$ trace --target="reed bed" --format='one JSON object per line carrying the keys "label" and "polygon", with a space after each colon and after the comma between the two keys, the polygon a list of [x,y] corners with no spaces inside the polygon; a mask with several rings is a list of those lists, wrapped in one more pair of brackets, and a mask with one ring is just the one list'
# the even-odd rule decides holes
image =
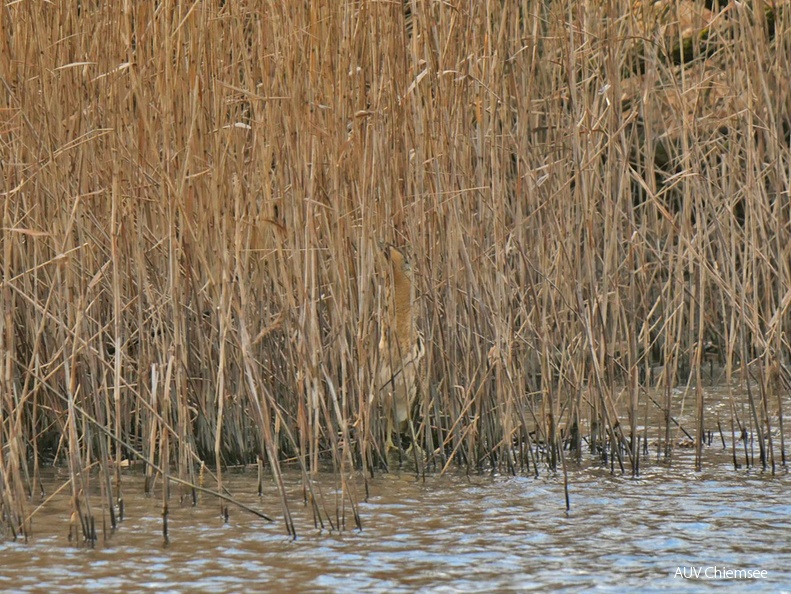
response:
{"label": "reed bed", "polygon": [[[782,405],[788,394],[791,287],[790,215],[791,41],[787,3],[721,3],[708,9],[691,3],[486,1],[103,2],[64,0],[60,2],[6,2],[0,9],[2,276],[0,332],[0,515],[6,536],[27,536],[28,499],[39,490],[42,464],[68,465],[75,537],[94,540],[99,506],[113,528],[123,513],[124,463],[143,460],[148,491],[161,493],[165,525],[173,491],[194,502],[201,491],[215,494],[227,515],[223,476],[228,465],[254,463],[281,493],[286,530],[295,532],[281,475],[283,463],[298,465],[318,525],[340,528],[359,519],[348,473],[358,468],[367,475],[397,463],[385,450],[386,418],[375,384],[386,275],[377,256],[381,241],[401,247],[411,258],[419,329],[425,338],[424,383],[412,412],[411,439],[421,447],[401,454],[424,472],[456,467],[512,472],[559,470],[594,453],[620,471],[638,473],[642,458],[669,459],[679,435],[673,398],[681,389],[695,404],[695,426],[684,428],[700,456],[713,431],[731,444],[735,464],[786,465]],[[707,418],[706,368],[716,357],[732,393],[729,416]],[[336,471],[340,496],[328,507],[309,478],[323,468]],[[648,408],[663,411],[663,426],[649,428],[642,422]]]}

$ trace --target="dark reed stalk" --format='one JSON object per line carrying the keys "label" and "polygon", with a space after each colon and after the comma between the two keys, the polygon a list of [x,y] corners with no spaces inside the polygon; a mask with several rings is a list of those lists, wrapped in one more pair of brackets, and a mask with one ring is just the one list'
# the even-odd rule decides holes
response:
{"label": "dark reed stalk", "polygon": [[772,375],[773,382],[770,384],[773,388],[777,398],[778,422],[780,441],[781,464],[784,468],[787,466],[784,430],[783,400],[781,395],[782,391],[781,386],[788,387],[787,373],[784,369],[781,373],[780,366],[776,363],[772,367]]}
{"label": "dark reed stalk", "polygon": [[769,379],[764,365],[759,363],[758,370],[758,387],[761,399],[761,416],[762,426],[765,430],[766,440],[766,447],[768,454],[768,463],[771,468],[772,475],[776,473],[776,468],[774,454],[774,446],[771,422],[769,415],[768,396],[769,387],[768,385]]}

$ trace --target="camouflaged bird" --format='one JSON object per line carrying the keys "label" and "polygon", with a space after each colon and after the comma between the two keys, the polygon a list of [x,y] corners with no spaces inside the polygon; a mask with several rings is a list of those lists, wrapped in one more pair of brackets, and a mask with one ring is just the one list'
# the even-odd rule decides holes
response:
{"label": "camouflaged bird", "polygon": [[379,346],[379,372],[378,377],[379,393],[388,418],[388,445],[392,446],[392,432],[402,433],[406,432],[411,408],[418,393],[418,388],[421,383],[420,363],[425,353],[425,348],[421,334],[417,331],[415,305],[415,290],[412,280],[412,270],[410,264],[401,251],[390,245],[383,247],[383,254],[386,264],[385,289],[385,309],[382,316],[382,325]]}

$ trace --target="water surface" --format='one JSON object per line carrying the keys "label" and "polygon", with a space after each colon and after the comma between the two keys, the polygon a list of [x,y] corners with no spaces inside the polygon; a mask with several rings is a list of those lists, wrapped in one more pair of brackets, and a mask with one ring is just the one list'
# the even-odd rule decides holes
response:
{"label": "water surface", "polygon": [[[363,531],[315,529],[310,508],[302,504],[298,473],[287,473],[298,539],[287,537],[274,486],[259,499],[255,472],[232,474],[229,487],[238,499],[276,517],[270,524],[232,506],[228,524],[221,520],[218,503],[204,496],[197,507],[170,502],[169,546],[163,546],[160,500],[143,496],[143,477],[134,474],[124,477],[126,516],[119,530],[91,548],[69,544],[67,501],[62,497],[36,515],[30,543],[0,543],[0,589],[7,591],[88,591],[223,592],[276,591],[309,592],[470,592],[587,591],[616,592],[739,591],[768,592],[791,591],[791,542],[789,476],[785,469],[773,477],[758,470],[733,470],[729,456],[709,448],[703,472],[694,472],[691,453],[680,455],[670,469],[658,464],[648,465],[639,479],[613,474],[593,464],[569,468],[571,511],[566,513],[562,476],[544,472],[539,478],[520,476],[427,476],[425,481],[406,471],[380,475],[369,482],[369,500],[359,502]],[[331,475],[318,478],[327,511],[335,510]],[[765,578],[725,579],[724,570],[765,570]],[[687,580],[680,576],[697,570],[701,577]],[[354,481],[361,499],[364,491],[360,477]],[[59,482],[51,476],[46,488],[53,490]]]}

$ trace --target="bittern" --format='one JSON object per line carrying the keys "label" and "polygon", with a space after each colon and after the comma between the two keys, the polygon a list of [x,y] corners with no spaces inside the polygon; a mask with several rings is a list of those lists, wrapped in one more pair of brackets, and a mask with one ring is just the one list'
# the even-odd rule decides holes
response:
{"label": "bittern", "polygon": [[382,318],[381,335],[379,345],[379,366],[378,383],[380,396],[386,411],[388,422],[388,447],[392,446],[392,434],[396,430],[400,435],[407,430],[410,411],[417,395],[421,377],[420,363],[425,353],[424,343],[416,325],[415,289],[412,279],[412,268],[402,252],[392,246],[384,246],[383,253],[386,263],[385,306]]}

